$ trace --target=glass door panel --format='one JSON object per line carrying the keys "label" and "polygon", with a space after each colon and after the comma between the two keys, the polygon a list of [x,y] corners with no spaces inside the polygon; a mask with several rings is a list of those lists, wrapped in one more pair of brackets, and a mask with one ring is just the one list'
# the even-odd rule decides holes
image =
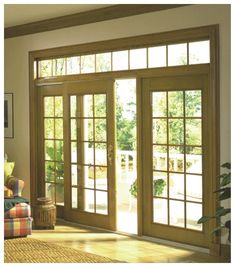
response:
{"label": "glass door panel", "polygon": [[[144,152],[151,158],[146,158],[144,164],[146,172],[144,175],[144,183],[145,187],[144,194],[145,217],[152,223],[144,225],[144,232],[154,236],[171,239],[177,241],[190,242],[190,236],[201,238],[195,242],[204,245],[206,242],[202,226],[197,224],[198,219],[202,216],[205,203],[203,197],[203,189],[206,184],[203,167],[203,116],[202,112],[203,108],[203,95],[206,89],[203,86],[203,79],[190,81],[188,78],[185,83],[184,78],[172,78],[174,83],[170,83],[168,79],[160,79],[146,79],[143,84],[145,92],[143,103],[144,107],[151,107],[144,114],[145,121],[143,126],[145,139],[145,144]],[[175,235],[170,235],[171,231],[175,231]],[[153,196],[151,202],[150,199],[149,195]],[[189,235],[186,239],[184,235]],[[180,234],[184,236],[181,239]]]}
{"label": "glass door panel", "polygon": [[63,127],[63,96],[43,96],[43,124],[44,134],[43,138],[44,146],[44,175],[45,195],[50,198],[57,205],[64,206],[64,150]]}
{"label": "glass door panel", "polygon": [[113,125],[114,121],[113,98],[113,82],[109,82],[109,88],[106,84],[91,82],[77,83],[77,87],[69,87],[69,124],[70,128],[69,133],[69,139],[70,157],[69,161],[70,167],[70,190],[71,194],[70,201],[70,209],[67,213],[69,219],[90,225],[99,226],[115,230],[115,207],[113,203],[115,203],[114,184],[115,179],[114,172],[115,168],[114,163],[114,129]]}
{"label": "glass door panel", "polygon": [[[70,118],[71,124],[71,129],[78,129],[76,140],[78,142],[74,142],[75,138],[74,130],[72,131],[71,140],[71,162],[72,168],[75,162],[80,166],[80,168],[82,179],[76,184],[72,182],[72,187],[79,187],[84,198],[84,206],[81,206],[82,210],[89,212],[96,213],[108,214],[107,195],[108,190],[107,186],[107,173],[106,171],[108,167],[107,158],[107,140],[106,135],[107,131],[106,102],[106,94],[88,94],[81,96],[74,95],[70,96],[70,105],[71,113],[72,115],[76,105],[77,109],[82,108],[77,104],[81,102],[83,109],[79,117],[77,115]],[[82,147],[78,146],[82,143]],[[71,180],[74,180],[73,175]],[[79,153],[79,158],[77,155]]]}

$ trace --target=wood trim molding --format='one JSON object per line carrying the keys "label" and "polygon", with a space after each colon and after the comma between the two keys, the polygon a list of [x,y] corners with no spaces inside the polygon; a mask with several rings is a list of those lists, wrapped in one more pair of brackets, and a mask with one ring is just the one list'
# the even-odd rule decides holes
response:
{"label": "wood trim molding", "polygon": [[53,58],[60,57],[84,55],[86,54],[101,53],[109,51],[115,51],[138,48],[142,48],[146,46],[151,46],[164,45],[173,43],[178,42],[186,42],[190,40],[202,40],[210,38],[211,29],[215,27],[215,25],[210,25],[206,26],[198,27],[177,30],[165,32],[148,34],[136,36],[120,38],[116,39],[112,39],[104,41],[100,41],[89,43],[58,47],[39,50],[29,52],[34,54],[34,59],[40,60]]}
{"label": "wood trim molding", "polygon": [[151,12],[158,11],[186,6],[186,4],[123,4],[119,5],[114,5],[107,7],[84,12],[63,16],[45,20],[15,26],[11,27],[5,28],[4,33],[4,37],[5,39],[19,36],[31,34],[48,31],[69,27],[87,24],[99,22],[108,20],[130,16]]}

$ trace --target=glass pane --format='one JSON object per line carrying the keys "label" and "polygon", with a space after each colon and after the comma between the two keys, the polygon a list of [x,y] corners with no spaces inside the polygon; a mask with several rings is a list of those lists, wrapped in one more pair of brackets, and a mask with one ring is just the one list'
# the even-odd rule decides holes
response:
{"label": "glass pane", "polygon": [[189,64],[193,64],[208,63],[210,62],[210,43],[208,39],[207,41],[191,42],[189,44]]}
{"label": "glass pane", "polygon": [[55,138],[58,139],[63,139],[63,119],[55,119]]}
{"label": "glass pane", "polygon": [[179,199],[184,199],[184,174],[170,173],[169,176],[169,192],[170,198]]}
{"label": "glass pane", "polygon": [[183,117],[183,91],[171,91],[173,92],[168,92],[168,116],[171,117]]}
{"label": "glass pane", "polygon": [[167,116],[166,99],[166,92],[153,92],[152,95],[152,109],[153,117],[165,117]]}
{"label": "glass pane", "polygon": [[73,74],[79,74],[80,72],[80,57],[78,56],[74,56],[76,57],[71,57],[67,58],[67,73],[68,75]]}
{"label": "glass pane", "polygon": [[169,149],[169,169],[170,171],[179,172],[184,172],[184,147],[182,146],[170,146]]}
{"label": "glass pane", "polygon": [[41,60],[43,61],[39,61],[39,76],[41,77],[45,77],[52,76],[52,60]]}
{"label": "glass pane", "polygon": [[66,59],[64,58],[61,58],[57,59],[53,59],[53,75],[56,76],[65,75],[65,63]]}
{"label": "glass pane", "polygon": [[184,44],[180,44],[168,45],[168,66],[185,65],[187,64],[187,43],[182,43]]}
{"label": "glass pane", "polygon": [[184,126],[183,119],[169,119],[169,144],[173,144],[180,145],[184,143]]}
{"label": "glass pane", "polygon": [[77,124],[76,119],[71,119],[71,140],[77,140]]}
{"label": "glass pane", "polygon": [[105,167],[98,167],[95,169],[96,181],[96,189],[100,189],[107,190],[107,168]]}
{"label": "glass pane", "polygon": [[112,62],[113,65],[112,68],[113,71],[122,70],[128,70],[128,52],[127,50],[125,51],[112,52],[113,61]]}
{"label": "glass pane", "polygon": [[63,98],[60,96],[56,97],[55,98],[55,116],[58,117],[63,117]]}
{"label": "glass pane", "polygon": [[136,69],[147,68],[147,52],[146,48],[143,48],[139,49],[134,49],[130,50],[130,69]]}
{"label": "glass pane", "polygon": [[81,56],[81,73],[94,73],[95,71],[95,55],[84,55],[86,56]]}
{"label": "glass pane", "polygon": [[163,199],[154,198],[153,201],[153,219],[154,223],[168,224],[167,206],[167,200]]}
{"label": "glass pane", "polygon": [[193,90],[189,91],[185,91],[185,111],[186,117],[201,117],[202,113],[201,102],[201,90]]}
{"label": "glass pane", "polygon": [[107,192],[97,191],[96,192],[96,213],[104,214],[108,214],[108,205]]}
{"label": "glass pane", "polygon": [[56,184],[56,204],[59,205],[64,205],[64,184]]}
{"label": "glass pane", "polygon": [[45,180],[48,182],[54,182],[55,178],[54,180],[55,169],[54,162],[45,162]]}
{"label": "glass pane", "polygon": [[106,136],[107,131],[106,126],[106,119],[95,119],[95,141],[106,142],[107,134]]}
{"label": "glass pane", "polygon": [[62,141],[55,141],[56,151],[56,161],[64,161],[64,150],[63,145],[64,147],[64,142]]}
{"label": "glass pane", "polygon": [[71,205],[72,203],[72,208],[78,208],[78,194],[77,190],[78,192],[77,188],[72,188],[72,200],[70,201],[72,201]]}
{"label": "glass pane", "polygon": [[44,97],[44,116],[47,117],[54,117],[54,97]]}
{"label": "glass pane", "polygon": [[75,96],[70,96],[70,116],[72,117],[76,117],[77,109],[77,97]]}
{"label": "glass pane", "polygon": [[45,129],[44,127],[45,135],[44,134],[45,138],[49,139],[53,139],[54,137],[54,119],[44,119],[44,125]]}
{"label": "glass pane", "polygon": [[198,202],[202,202],[202,176],[196,175],[186,175],[186,196],[187,200],[192,201]]}
{"label": "glass pane", "polygon": [[84,95],[83,98],[83,108],[84,106],[83,111],[84,117],[93,117],[93,95]]}
{"label": "glass pane", "polygon": [[94,212],[94,190],[85,189],[84,192],[84,198],[85,196],[84,200],[85,206],[84,210],[88,212]]}
{"label": "glass pane", "polygon": [[77,169],[77,165],[73,165],[75,164],[71,165],[71,181],[72,185],[78,185],[78,178]]}
{"label": "glass pane", "polygon": [[106,117],[106,95],[104,94],[96,94],[98,95],[94,95],[94,105],[95,113],[95,117]]}
{"label": "glass pane", "polygon": [[84,166],[84,187],[89,188],[94,188],[94,166]]}
{"label": "glass pane", "polygon": [[199,147],[186,147],[186,172],[191,173],[196,173],[201,174],[202,172],[202,149]]}
{"label": "glass pane", "polygon": [[83,122],[84,135],[83,138],[84,136],[84,141],[92,141],[94,140],[93,129],[93,119],[84,119]]}
{"label": "glass pane", "polygon": [[184,227],[184,202],[180,201],[178,201],[170,200],[170,225],[181,227]]}
{"label": "glass pane", "polygon": [[106,144],[102,143],[96,143],[95,146],[95,165],[107,165],[107,153]]}
{"label": "glass pane", "polygon": [[111,53],[103,53],[99,54],[96,54],[96,72],[104,72],[111,71]]}
{"label": "glass pane", "polygon": [[73,163],[77,163],[77,142],[71,142],[71,162]]}
{"label": "glass pane", "polygon": [[84,164],[90,165],[88,164],[94,165],[94,145],[90,142],[84,142]]}
{"label": "glass pane", "polygon": [[38,77],[37,78],[38,74],[38,69],[37,62],[35,59],[34,64],[34,79],[37,79]]}
{"label": "glass pane", "polygon": [[153,172],[153,196],[166,197],[167,197],[167,173],[163,172]]}
{"label": "glass pane", "polygon": [[166,65],[166,46],[157,46],[159,47],[154,47],[148,48],[148,66],[149,68],[156,67],[165,67]]}
{"label": "glass pane", "polygon": [[45,140],[45,159],[48,160],[54,160],[54,141]]}
{"label": "glass pane", "polygon": [[167,120],[165,119],[153,119],[153,143],[160,144],[167,144]]}
{"label": "glass pane", "polygon": [[45,185],[45,189],[46,197],[51,199],[54,204],[55,202],[55,185],[50,183],[46,183]]}
{"label": "glass pane", "polygon": [[167,170],[167,148],[168,147],[164,146],[153,145],[153,169],[156,170]]}
{"label": "glass pane", "polygon": [[187,228],[190,229],[201,231],[202,231],[202,224],[197,224],[197,222],[202,216],[202,204],[191,203],[187,203],[186,211],[187,219]]}
{"label": "glass pane", "polygon": [[64,163],[56,163],[56,167],[55,171],[56,181],[58,183],[62,183],[60,184],[64,183]]}
{"label": "glass pane", "polygon": [[202,139],[201,132],[201,119],[186,119],[186,144],[189,145],[201,145],[202,143],[201,137]]}

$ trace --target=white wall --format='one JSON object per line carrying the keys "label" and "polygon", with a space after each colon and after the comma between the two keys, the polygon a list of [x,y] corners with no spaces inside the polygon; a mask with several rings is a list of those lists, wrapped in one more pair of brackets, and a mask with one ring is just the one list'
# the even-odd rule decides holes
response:
{"label": "white wall", "polygon": [[230,5],[195,5],[158,12],[154,12],[135,16],[68,28],[64,29],[12,38],[5,40],[5,92],[10,92],[14,93],[14,120],[15,135],[14,139],[5,139],[5,152],[7,152],[10,160],[14,160],[16,164],[14,175],[25,180],[26,186],[24,196],[29,198],[30,192],[30,177],[29,132],[29,105],[28,52],[34,50],[92,42],[132,36],[195,27],[214,24],[220,24],[220,89],[220,101],[221,109],[220,113],[221,135],[221,162],[230,161],[230,58]]}

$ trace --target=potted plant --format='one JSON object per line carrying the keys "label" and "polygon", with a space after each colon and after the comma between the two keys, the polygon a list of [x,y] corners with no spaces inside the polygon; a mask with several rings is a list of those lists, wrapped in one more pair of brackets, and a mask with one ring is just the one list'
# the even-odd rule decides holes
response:
{"label": "potted plant", "polygon": [[[156,179],[158,180],[154,180],[153,185],[154,185],[153,188],[153,194],[156,196],[161,196],[163,192],[164,188],[166,185],[166,184],[165,180],[161,179]],[[137,178],[131,185],[129,191],[130,192],[132,196],[136,198],[137,196]]]}
{"label": "potted plant", "polygon": [[218,194],[218,198],[219,206],[216,211],[216,214],[213,216],[202,216],[198,221],[199,225],[201,223],[205,223],[212,219],[216,219],[218,220],[220,225],[213,230],[212,233],[217,233],[221,231],[221,229],[227,228],[228,232],[228,241],[231,242],[231,219],[226,220],[225,224],[221,222],[221,218],[229,214],[230,214],[231,210],[230,208],[221,207],[220,202],[223,200],[229,199],[231,196],[231,163],[227,162],[220,166],[225,169],[227,171],[217,177],[220,179],[220,188],[213,192]]}

